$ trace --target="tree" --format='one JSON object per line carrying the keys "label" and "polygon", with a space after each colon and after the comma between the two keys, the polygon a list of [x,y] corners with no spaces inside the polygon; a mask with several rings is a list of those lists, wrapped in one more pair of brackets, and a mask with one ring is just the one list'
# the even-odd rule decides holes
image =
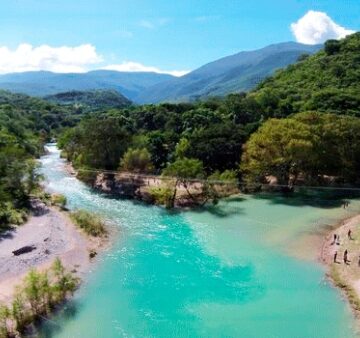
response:
{"label": "tree", "polygon": [[165,133],[159,130],[157,131],[151,132],[147,134],[148,138],[148,148],[151,155],[151,161],[155,167],[155,169],[162,169],[165,167],[169,157],[169,154],[171,151],[173,140],[172,141],[173,136],[168,133]]}
{"label": "tree", "polygon": [[142,173],[150,173],[155,169],[151,161],[151,156],[149,152],[146,148],[139,149],[129,148],[124,155],[120,162],[120,169],[131,172]]}
{"label": "tree", "polygon": [[117,169],[120,159],[130,144],[130,136],[123,125],[123,120],[121,117],[105,116],[100,115],[86,119],[77,127],[77,132],[80,136],[77,136],[77,157],[81,157],[81,161],[78,161],[78,165],[110,170]]}
{"label": "tree", "polygon": [[324,48],[327,55],[333,55],[339,52],[341,47],[340,41],[332,39],[325,42],[325,48]]}
{"label": "tree", "polygon": [[202,162],[197,159],[181,158],[170,164],[163,170],[162,175],[164,176],[177,178],[180,182],[184,182],[189,179],[200,179],[204,177],[204,170]]}
{"label": "tree", "polygon": [[175,157],[178,159],[182,159],[186,158],[186,156],[189,150],[190,146],[188,139],[182,137],[176,146],[175,151]]}
{"label": "tree", "polygon": [[79,280],[70,273],[67,272],[59,258],[56,258],[51,267],[51,271],[54,277],[54,280],[52,286],[53,292],[53,296],[55,300],[55,304],[64,301],[69,294],[73,294],[77,287],[79,282]]}
{"label": "tree", "polygon": [[316,141],[316,137],[311,132],[310,127],[303,123],[290,119],[276,120],[278,119],[270,119],[255,133],[251,136],[245,147],[245,153],[243,154],[241,167],[248,181],[261,181],[267,176],[271,175],[275,176],[280,184],[291,184],[290,179],[292,175],[296,179],[300,173],[306,171],[312,164],[314,160],[314,145]]}
{"label": "tree", "polygon": [[204,176],[204,170],[203,165],[201,161],[196,159],[182,158],[183,159],[178,159],[174,162],[169,164],[162,172],[162,175],[166,177],[173,178],[174,180],[174,192],[172,200],[172,205],[174,205],[175,200],[177,191],[177,187],[179,183],[183,185],[191,199],[195,202],[195,199],[189,189],[189,181],[193,179],[202,179]]}
{"label": "tree", "polygon": [[294,184],[300,176],[303,182],[320,183],[327,177],[331,176],[342,182],[356,183],[358,179],[358,173],[360,169],[360,119],[352,117],[329,114],[324,114],[313,112],[299,113],[288,119],[270,119],[255,133],[251,136],[245,147],[245,151],[243,155],[241,168],[248,182],[262,182],[268,176],[275,176],[280,184]]}
{"label": "tree", "polygon": [[187,151],[187,157],[198,159],[203,162],[204,167],[207,173],[211,173],[217,170],[221,171],[238,167],[242,151],[242,146],[246,139],[246,133],[241,126],[228,122],[229,123],[215,124],[209,127],[195,130],[189,137],[189,142],[190,144]]}

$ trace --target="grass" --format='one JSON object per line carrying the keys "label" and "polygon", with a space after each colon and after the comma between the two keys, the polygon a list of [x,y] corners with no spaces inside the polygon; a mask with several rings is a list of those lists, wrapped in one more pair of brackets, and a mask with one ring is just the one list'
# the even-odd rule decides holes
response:
{"label": "grass", "polygon": [[80,228],[87,234],[94,237],[102,237],[106,235],[107,231],[105,225],[105,224],[101,218],[95,214],[92,213],[84,210],[78,210],[76,211],[75,211],[70,214],[71,218],[78,227]]}

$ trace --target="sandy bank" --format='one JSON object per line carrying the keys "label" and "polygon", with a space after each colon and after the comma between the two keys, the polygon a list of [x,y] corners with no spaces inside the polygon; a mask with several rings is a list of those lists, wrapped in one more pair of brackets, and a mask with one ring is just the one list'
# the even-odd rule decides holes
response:
{"label": "sandy bank", "polygon": [[[14,286],[20,283],[22,279],[31,268],[43,269],[48,267],[54,260],[57,256],[61,259],[65,267],[70,270],[76,270],[80,277],[88,270],[90,261],[89,256],[89,250],[99,247],[99,242],[93,241],[88,238],[74,226],[65,212],[61,212],[55,208],[49,208],[44,215],[36,216],[32,216],[29,221],[25,224],[5,233],[0,236],[0,301],[8,301],[11,297],[14,290]],[[11,252],[25,246],[34,246],[36,249],[31,252],[17,256]]]}
{"label": "sandy bank", "polygon": [[[328,276],[333,283],[338,287],[342,289],[343,293],[349,301],[354,311],[357,318],[360,319],[360,214],[339,223],[338,227],[332,231],[326,236],[321,253],[321,260],[328,268]],[[348,263],[345,265],[344,258],[344,254],[345,250],[348,250]],[[334,234],[340,236],[339,244],[334,243]],[[348,231],[351,230],[351,240],[348,236]],[[337,257],[336,262],[334,262],[335,253],[337,253]]]}

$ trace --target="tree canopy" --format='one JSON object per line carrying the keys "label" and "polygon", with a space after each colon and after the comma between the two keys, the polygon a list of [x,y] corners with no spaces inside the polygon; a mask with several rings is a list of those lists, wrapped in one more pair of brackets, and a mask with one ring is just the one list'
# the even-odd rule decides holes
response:
{"label": "tree canopy", "polygon": [[310,112],[308,113],[301,113],[285,119],[271,119],[264,123],[250,138],[246,145],[241,167],[248,181],[253,182],[261,182],[268,176],[275,176],[283,184],[287,184],[291,181],[295,182],[300,178],[308,182],[321,182],[325,176],[336,177],[337,181],[354,183],[359,180],[360,160],[360,118]]}

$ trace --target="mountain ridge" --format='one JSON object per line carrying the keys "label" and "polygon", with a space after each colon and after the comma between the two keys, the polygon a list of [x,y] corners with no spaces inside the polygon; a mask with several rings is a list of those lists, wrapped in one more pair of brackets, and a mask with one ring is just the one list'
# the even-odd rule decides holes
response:
{"label": "mountain ridge", "polygon": [[153,85],[173,78],[173,76],[166,74],[162,74],[147,72],[140,72],[136,73],[128,72],[122,72],[107,70],[96,70],[85,73],[57,73],[46,71],[34,71],[19,73],[12,73],[0,75],[0,88],[14,92],[40,97],[57,94],[64,92],[74,91],[110,90],[115,90],[133,101],[142,90]]}
{"label": "mountain ridge", "polygon": [[187,102],[205,98],[211,96],[224,96],[231,93],[253,90],[264,78],[274,74],[278,70],[296,62],[302,54],[312,54],[320,49],[323,45],[305,45],[294,42],[285,42],[270,45],[260,49],[249,51],[243,51],[208,63],[181,77],[176,77],[166,74],[146,72],[123,72],[107,70],[95,70],[84,73],[55,73],[47,71],[34,71],[19,73],[13,73],[0,75],[0,88],[14,92],[41,97],[67,92],[76,91],[115,90],[134,102],[139,104],[167,102]]}
{"label": "mountain ridge", "polygon": [[266,77],[272,75],[275,71],[295,62],[303,54],[313,54],[322,48],[322,45],[306,45],[294,42],[283,42],[285,43],[272,44],[260,49],[249,51],[243,51],[211,62],[179,78],[172,79],[164,83],[157,84],[149,88],[138,97],[137,101],[143,103],[157,103],[167,101],[179,102],[180,101],[191,101],[209,96],[223,96],[235,92],[251,90]]}

